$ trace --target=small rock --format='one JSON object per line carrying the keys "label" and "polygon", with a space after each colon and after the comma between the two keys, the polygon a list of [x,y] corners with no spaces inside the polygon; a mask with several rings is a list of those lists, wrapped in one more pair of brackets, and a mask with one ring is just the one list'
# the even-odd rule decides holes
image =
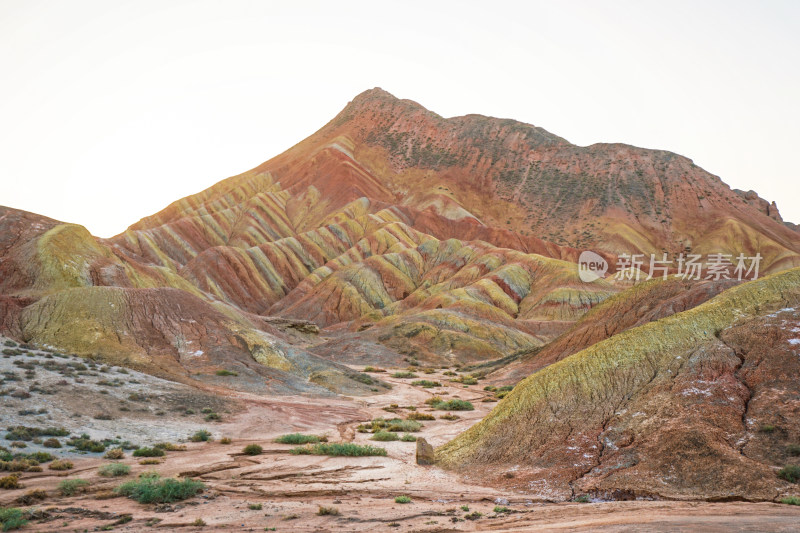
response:
{"label": "small rock", "polygon": [[434,449],[423,437],[418,437],[416,442],[417,446],[416,451],[416,462],[420,465],[434,465],[435,459]]}

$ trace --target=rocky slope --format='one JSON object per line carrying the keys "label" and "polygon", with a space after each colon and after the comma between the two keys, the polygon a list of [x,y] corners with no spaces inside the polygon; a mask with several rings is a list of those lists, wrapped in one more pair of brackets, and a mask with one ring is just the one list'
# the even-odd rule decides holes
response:
{"label": "rocky slope", "polygon": [[777,477],[778,466],[798,463],[789,446],[799,443],[797,409],[800,333],[800,269],[794,269],[734,287],[694,308],[614,335],[525,378],[484,420],[436,451],[440,465],[466,472],[478,471],[495,483],[512,486],[556,501],[582,494],[616,498],[641,497],[771,500],[794,491],[794,485]]}

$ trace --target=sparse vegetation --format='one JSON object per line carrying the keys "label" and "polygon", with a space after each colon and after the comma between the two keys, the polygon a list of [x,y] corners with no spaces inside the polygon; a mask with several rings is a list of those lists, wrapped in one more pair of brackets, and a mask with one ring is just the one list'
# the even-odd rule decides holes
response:
{"label": "sparse vegetation", "polygon": [[79,493],[85,492],[90,484],[87,480],[77,479],[67,479],[60,482],[58,486],[58,489],[61,494],[69,497]]}
{"label": "sparse vegetation", "polygon": [[259,504],[250,504],[248,505],[248,509],[253,510],[262,510],[263,507],[261,503],[257,503]]}
{"label": "sparse vegetation", "polygon": [[37,503],[46,499],[47,495],[46,491],[38,489],[28,491],[24,494],[16,499],[15,502],[20,504],[29,506]]}
{"label": "sparse vegetation", "polygon": [[328,507],[320,506],[318,510],[317,515],[322,516],[339,516],[340,514],[339,510],[333,507]]}
{"label": "sparse vegetation", "polygon": [[398,372],[395,372],[392,376],[392,377],[397,378],[409,379],[418,377],[417,375],[412,372],[408,371],[402,371]]}
{"label": "sparse vegetation", "polygon": [[143,447],[137,449],[133,451],[133,457],[163,457],[165,454],[164,450],[157,448]]}
{"label": "sparse vegetation", "polygon": [[759,430],[760,432],[769,434],[773,433],[776,429],[774,425],[768,424],[766,424],[761,426]]}
{"label": "sparse vegetation", "polygon": [[9,490],[17,489],[21,487],[19,480],[19,476],[16,474],[12,474],[8,476],[0,477],[0,489]]}
{"label": "sparse vegetation", "polygon": [[130,474],[131,466],[121,463],[110,463],[104,465],[100,467],[98,472],[100,476],[109,477],[119,477],[124,476]]}
{"label": "sparse vegetation", "polygon": [[125,483],[114,489],[117,493],[132,499],[140,503],[169,503],[186,499],[192,497],[205,488],[203,483],[189,478],[181,480],[170,478],[163,479],[157,474],[149,473],[134,480]]}
{"label": "sparse vegetation", "polygon": [[420,430],[422,426],[421,422],[411,419],[404,420],[396,418],[390,420],[386,420],[382,418],[376,418],[369,423],[357,426],[357,431],[364,433],[376,433],[380,431],[397,432],[415,432]]}
{"label": "sparse vegetation", "polygon": [[0,508],[0,527],[4,532],[19,529],[25,526],[29,522],[24,517],[23,511],[17,508]]}
{"label": "sparse vegetation", "polygon": [[360,445],[352,443],[318,443],[304,447],[298,447],[291,450],[291,454],[305,454],[318,455],[341,456],[386,456],[388,452],[383,448],[366,445]]}
{"label": "sparse vegetation", "polygon": [[298,433],[289,434],[283,435],[277,438],[275,442],[283,444],[292,444],[297,445],[322,442],[320,441],[324,440],[317,436],[313,435],[307,435]]}
{"label": "sparse vegetation", "polygon": [[468,514],[464,516],[465,519],[470,520],[476,520],[480,519],[483,515],[483,514],[477,511]]}
{"label": "sparse vegetation", "polygon": [[421,387],[426,388],[441,387],[442,385],[440,382],[428,380],[417,380],[412,382],[412,385]]}
{"label": "sparse vegetation", "polygon": [[211,433],[206,430],[199,430],[193,434],[190,438],[191,442],[206,442],[211,440]]}
{"label": "sparse vegetation", "polygon": [[798,483],[800,480],[800,466],[796,465],[787,465],[778,472],[778,477],[792,483]]}
{"label": "sparse vegetation", "polygon": [[219,444],[227,445],[232,443],[232,439],[228,437],[222,437],[219,442],[221,443]]}
{"label": "sparse vegetation", "polygon": [[395,441],[399,439],[397,433],[388,431],[380,430],[372,435],[371,440],[378,441]]}
{"label": "sparse vegetation", "polygon": [[61,448],[62,446],[59,440],[51,437],[43,441],[42,444],[44,447],[51,448]]}
{"label": "sparse vegetation", "polygon": [[791,444],[787,446],[786,450],[788,455],[793,456],[800,456],[800,445],[796,444]]}
{"label": "sparse vegetation", "polygon": [[409,496],[405,495],[401,495],[394,498],[395,503],[402,504],[406,504],[411,503],[412,499]]}
{"label": "sparse vegetation", "polygon": [[245,446],[243,450],[244,454],[252,456],[259,455],[263,453],[263,449],[260,445],[256,444],[250,444]]}
{"label": "sparse vegetation", "polygon": [[166,451],[186,451],[187,449],[185,445],[178,445],[173,443],[167,442],[160,443],[154,444],[154,448],[160,449]]}
{"label": "sparse vegetation", "polygon": [[474,410],[474,406],[468,401],[455,398],[447,401],[441,401],[433,404],[433,407],[438,410],[457,411],[469,411]]}
{"label": "sparse vegetation", "polygon": [[113,448],[107,451],[104,456],[107,459],[118,460],[124,458],[125,454],[123,449],[119,447]]}
{"label": "sparse vegetation", "polygon": [[232,371],[226,369],[222,369],[215,372],[216,377],[217,376],[238,376],[238,372]]}
{"label": "sparse vegetation", "polygon": [[57,471],[62,471],[72,469],[74,466],[72,462],[65,459],[60,459],[50,462],[49,469]]}
{"label": "sparse vegetation", "polygon": [[434,416],[427,413],[413,412],[408,414],[407,420],[426,421],[435,420]]}
{"label": "sparse vegetation", "polygon": [[495,506],[493,510],[493,512],[499,514],[506,513],[510,513],[511,511],[512,510],[505,506]]}

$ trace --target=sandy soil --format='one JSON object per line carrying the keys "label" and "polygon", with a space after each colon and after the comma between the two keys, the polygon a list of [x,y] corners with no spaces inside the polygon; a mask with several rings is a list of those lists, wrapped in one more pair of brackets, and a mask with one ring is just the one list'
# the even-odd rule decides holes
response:
{"label": "sandy soil", "polygon": [[[63,425],[75,433],[90,432],[95,438],[118,434],[140,445],[167,440],[178,442],[199,427],[207,427],[216,435],[232,438],[232,444],[186,442],[187,450],[170,452],[159,465],[142,465],[129,454],[122,461],[132,466],[132,476],[111,479],[98,476],[97,468],[108,461],[99,454],[78,455],[64,448],[50,452],[70,456],[76,467],[67,472],[44,471],[21,474],[22,489],[0,491],[0,505],[9,506],[20,496],[33,489],[45,489],[48,498],[35,506],[43,512],[25,528],[30,531],[80,531],[112,526],[115,531],[180,530],[195,531],[323,531],[718,531],[796,531],[800,522],[800,508],[772,503],[724,503],[648,501],[551,504],[531,501],[525,495],[482,486],[435,467],[415,464],[415,442],[373,442],[355,427],[378,416],[406,418],[408,405],[438,417],[416,433],[437,446],[479,420],[495,404],[481,401],[491,395],[480,384],[466,387],[439,373],[419,377],[440,381],[444,387],[429,389],[411,385],[411,379],[396,379],[388,373],[373,374],[394,385],[390,391],[367,398],[262,397],[220,390],[197,390],[141,375],[122,374],[130,382],[110,388],[105,404],[91,403],[98,386],[89,387],[78,397],[66,387],[51,394],[35,394],[24,400],[3,396],[0,408],[4,427],[21,423],[31,426]],[[142,505],[126,498],[101,499],[125,479],[154,468],[163,476],[191,477],[202,480],[208,488],[194,499],[167,505]],[[327,436],[330,441],[351,441],[385,447],[389,456],[345,458],[289,454],[293,446],[274,443],[275,436],[296,431]],[[445,412],[431,410],[423,401],[436,394],[446,398],[459,397],[472,402],[476,410],[458,412],[459,420],[439,420]],[[117,411],[117,402],[144,386],[151,399],[146,409]],[[57,484],[68,477],[90,481],[89,492],[68,498],[59,495]],[[196,409],[210,404],[224,415],[222,422],[207,423],[198,415],[178,414],[178,407]],[[97,420],[86,415],[75,418],[74,412],[113,407],[113,420]],[[49,410],[41,419],[20,419],[19,410],[41,408]],[[245,456],[241,449],[251,442],[264,446],[263,455]],[[36,378],[43,388],[50,387],[49,371],[36,366]],[[93,383],[103,375],[117,377],[111,369],[78,379]],[[339,515],[317,515],[321,506],[337,510]],[[395,504],[395,496],[410,495],[410,504]],[[45,361],[45,353],[23,357]],[[20,356],[0,359],[5,367]],[[507,507],[511,512],[494,513],[497,505]],[[132,519],[126,523],[114,524],[128,514]],[[20,381],[5,383],[11,391]],[[24,452],[39,449],[32,442]],[[384,410],[397,403],[396,413]],[[481,517],[465,518],[477,510]],[[206,525],[194,525],[200,518]]]}

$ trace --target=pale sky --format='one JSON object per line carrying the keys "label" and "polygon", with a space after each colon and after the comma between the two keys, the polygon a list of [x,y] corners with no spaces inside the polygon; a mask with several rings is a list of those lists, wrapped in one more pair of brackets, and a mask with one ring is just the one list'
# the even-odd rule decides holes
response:
{"label": "pale sky", "polygon": [[378,85],[398,97],[412,99],[445,117],[474,113],[520,120],[542,127],[575,143],[618,142],[678,152],[737,188],[754,189],[764,198],[776,201],[785,219],[800,223],[800,2],[657,2],[653,1],[403,2],[129,1],[68,1],[0,0],[0,203],[86,226],[95,235],[109,237],[179,198],[201,190],[226,177],[245,171],[289,148],[325,124],[358,93]]}

